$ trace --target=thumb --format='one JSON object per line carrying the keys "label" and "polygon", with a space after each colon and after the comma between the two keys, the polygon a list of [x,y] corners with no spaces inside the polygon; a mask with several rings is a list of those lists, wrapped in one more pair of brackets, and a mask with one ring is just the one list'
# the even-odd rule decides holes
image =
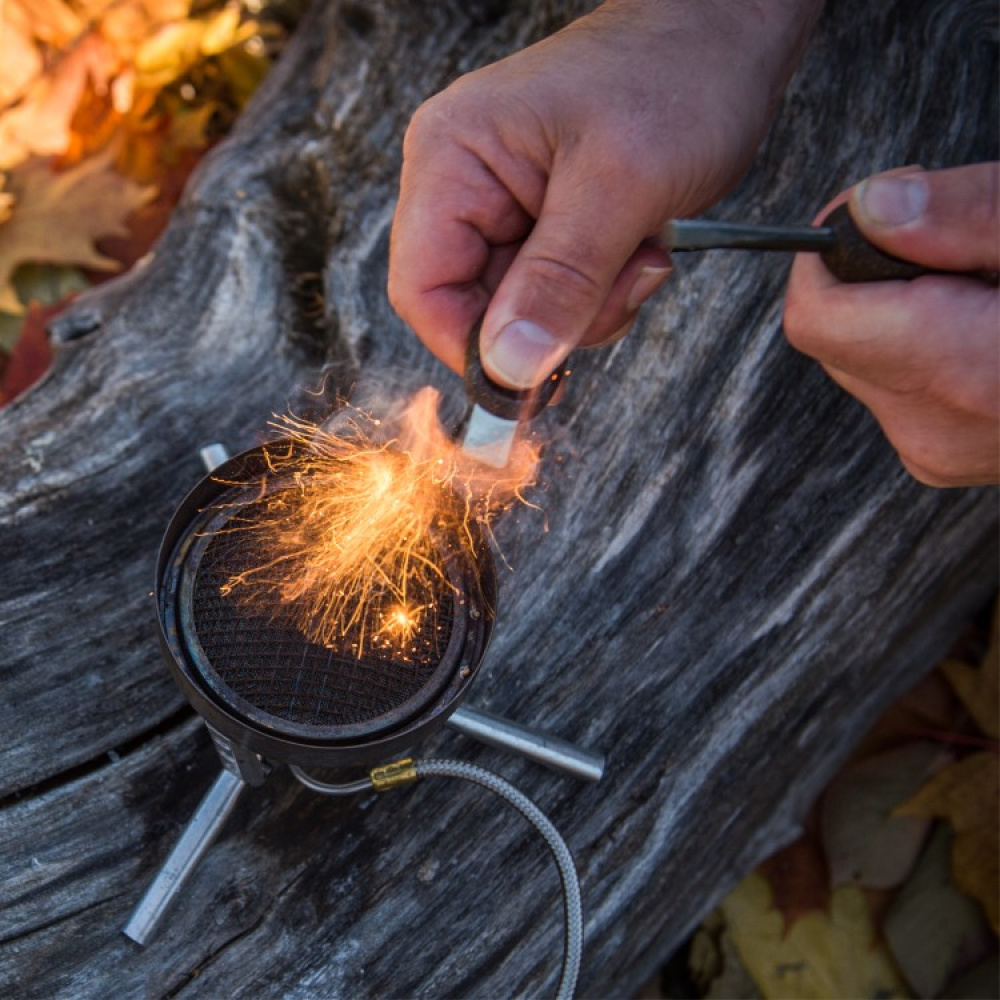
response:
{"label": "thumb", "polygon": [[943,170],[876,175],[860,183],[850,192],[849,207],[855,223],[873,243],[892,255],[930,267],[947,270],[996,270],[1000,261],[1000,209],[998,205],[1000,186],[1000,163],[983,163]]}
{"label": "thumb", "polygon": [[489,376],[501,384],[518,389],[530,389],[544,381],[581,340],[606,303],[620,273],[646,234],[637,201],[623,198],[620,182],[611,191],[596,178],[590,183],[559,183],[555,174],[551,177],[539,218],[499,284],[482,323],[480,343],[483,366]]}

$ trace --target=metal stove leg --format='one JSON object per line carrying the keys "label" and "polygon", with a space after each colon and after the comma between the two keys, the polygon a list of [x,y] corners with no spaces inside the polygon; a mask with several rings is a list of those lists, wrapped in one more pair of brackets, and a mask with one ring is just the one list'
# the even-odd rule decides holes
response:
{"label": "metal stove leg", "polygon": [[135,909],[123,932],[138,944],[145,944],[169,906],[181,889],[231,813],[241,793],[248,785],[238,775],[223,769],[199,805],[173,850]]}
{"label": "metal stove leg", "polygon": [[496,715],[461,706],[447,719],[447,725],[465,735],[492,746],[513,751],[537,762],[589,782],[598,782],[604,772],[604,755],[580,747],[536,729],[523,726]]}

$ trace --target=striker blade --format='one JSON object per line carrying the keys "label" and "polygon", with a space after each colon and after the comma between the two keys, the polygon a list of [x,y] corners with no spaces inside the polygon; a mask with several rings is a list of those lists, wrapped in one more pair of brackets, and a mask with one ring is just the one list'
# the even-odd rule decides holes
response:
{"label": "striker blade", "polygon": [[461,445],[463,453],[496,468],[502,468],[507,465],[519,424],[517,421],[500,418],[490,413],[478,404],[473,404]]}

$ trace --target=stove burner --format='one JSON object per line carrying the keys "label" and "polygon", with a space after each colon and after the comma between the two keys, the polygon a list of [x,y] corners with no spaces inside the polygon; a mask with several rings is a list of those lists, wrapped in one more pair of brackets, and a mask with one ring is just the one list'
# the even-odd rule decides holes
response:
{"label": "stove burner", "polygon": [[[162,637],[174,675],[198,711],[222,734],[259,754],[287,762],[338,766],[369,762],[366,747],[375,746],[380,759],[425,725],[444,720],[463,694],[483,655],[491,626],[495,591],[492,562],[484,543],[475,551],[459,537],[440,539],[444,579],[434,578],[413,594],[414,603],[428,609],[416,633],[399,650],[353,631],[329,647],[309,639],[296,624],[293,608],[276,599],[272,608],[257,609],[232,593],[223,597],[222,586],[233,576],[255,566],[258,558],[256,532],[242,527],[264,513],[266,502],[283,483],[268,483],[262,496],[263,449],[256,449],[229,461],[184,501],[172,521],[161,550],[158,590]],[[336,751],[350,747],[361,755]],[[228,523],[237,514],[240,528]]]}

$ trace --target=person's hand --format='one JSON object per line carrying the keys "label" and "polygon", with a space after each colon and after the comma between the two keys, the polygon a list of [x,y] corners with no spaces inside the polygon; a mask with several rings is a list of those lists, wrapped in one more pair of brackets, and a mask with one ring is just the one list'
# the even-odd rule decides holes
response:
{"label": "person's hand", "polygon": [[669,254],[647,242],[669,218],[697,213],[716,201],[735,183],[752,158],[819,7],[819,0],[760,0],[750,4],[612,0],[547,40],[462,78],[419,108],[406,134],[400,196],[390,243],[389,297],[396,310],[441,360],[461,372],[469,332],[483,315],[480,344],[484,370],[498,383],[523,390],[539,384],[575,346],[605,343],[624,332],[640,305],[669,274]]}
{"label": "person's hand", "polygon": [[[838,283],[816,255],[801,254],[793,261],[783,322],[790,344],[819,361],[831,377],[872,411],[909,472],[919,481],[932,486],[982,485],[1000,482],[1000,293],[996,286],[968,277],[924,276],[914,280],[852,285]],[[931,172],[909,167],[871,177],[837,199],[823,212],[847,199],[853,220],[870,241],[892,255],[938,269],[995,272],[1000,264],[1000,165],[993,162]]]}

